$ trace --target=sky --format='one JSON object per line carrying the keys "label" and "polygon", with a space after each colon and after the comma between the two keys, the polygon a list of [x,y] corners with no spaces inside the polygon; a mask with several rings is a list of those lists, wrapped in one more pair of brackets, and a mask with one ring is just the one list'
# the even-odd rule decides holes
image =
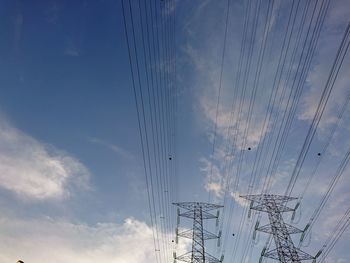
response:
{"label": "sky", "polygon": [[[268,223],[268,214],[255,212],[248,218],[249,203],[238,196],[248,194],[270,193],[298,197],[289,206],[300,204],[293,221],[290,213],[283,213],[285,222],[301,229],[313,222],[300,249],[314,256],[333,236],[338,222],[350,207],[350,179],[347,164],[350,145],[349,85],[350,56],[347,51],[349,35],[342,40],[350,19],[350,0],[298,0],[240,1],[236,0],[92,1],[19,1],[1,0],[0,7],[0,262],[11,263],[20,259],[26,262],[111,262],[122,263],[173,262],[173,251],[180,255],[191,248],[190,240],[180,238],[179,243],[175,243],[176,209],[172,202],[192,201],[211,202],[222,205],[218,227],[213,221],[203,224],[211,232],[222,235],[220,248],[215,241],[207,241],[207,251],[216,257],[225,256],[224,262],[258,262],[264,246],[275,248],[267,233],[258,233],[256,239],[252,240],[252,230],[258,221],[261,226]],[[348,228],[327,255],[318,262],[348,262],[350,255],[347,245],[350,241],[350,233]],[[310,220],[329,189],[331,193],[315,220]],[[191,220],[181,218],[180,230],[191,228]],[[295,244],[299,243],[299,234],[292,238]],[[262,262],[276,262],[270,258]]]}

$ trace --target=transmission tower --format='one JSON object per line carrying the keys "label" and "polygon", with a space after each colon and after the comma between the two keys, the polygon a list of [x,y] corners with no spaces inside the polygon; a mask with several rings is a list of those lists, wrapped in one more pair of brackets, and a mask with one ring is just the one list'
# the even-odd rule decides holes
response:
{"label": "transmission tower", "polygon": [[[314,257],[296,247],[289,234],[304,233],[306,229],[301,230],[284,222],[282,217],[282,213],[296,210],[286,206],[286,202],[297,199],[292,197],[267,194],[261,194],[259,195],[253,195],[239,196],[243,198],[251,201],[250,208],[258,211],[267,212],[270,224],[259,227],[259,223],[256,224],[254,234],[255,236],[255,231],[259,231],[272,234],[275,242],[276,248],[266,252],[266,248],[264,248],[261,254],[260,262],[262,262],[262,258],[265,257],[278,260],[282,263],[289,263],[287,262],[299,263],[303,260],[315,260],[318,255]],[[257,203],[255,207],[253,203]]]}
{"label": "transmission tower", "polygon": [[[223,261],[223,255],[219,260],[205,251],[205,240],[212,239],[218,239],[218,246],[221,236],[221,232],[217,235],[214,234],[208,231],[203,228],[203,220],[208,219],[216,219],[218,224],[219,213],[218,209],[223,207],[219,205],[199,202],[183,202],[179,203],[172,203],[178,207],[178,217],[177,222],[179,226],[180,217],[184,217],[188,218],[193,219],[193,225],[192,229],[179,232],[177,227],[176,230],[176,243],[178,243],[178,237],[182,237],[192,239],[192,251],[191,251],[177,257],[174,251],[174,263],[178,260],[190,263],[219,263]],[[213,210],[217,210],[216,214],[209,213]]]}

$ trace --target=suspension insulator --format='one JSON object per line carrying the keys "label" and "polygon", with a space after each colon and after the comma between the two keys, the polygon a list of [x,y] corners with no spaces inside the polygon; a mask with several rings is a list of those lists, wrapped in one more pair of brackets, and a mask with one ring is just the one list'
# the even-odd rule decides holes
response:
{"label": "suspension insulator", "polygon": [[253,240],[257,239],[256,238],[256,233],[259,226],[259,222],[260,224],[259,220],[257,220],[254,228],[253,236]]}
{"label": "suspension insulator", "polygon": [[263,257],[265,255],[266,247],[264,247],[261,252],[261,257]]}
{"label": "suspension insulator", "polygon": [[221,239],[222,231],[220,230],[218,234],[217,247],[220,247],[221,243]]}
{"label": "suspension insulator", "polygon": [[294,210],[292,214],[291,220],[293,221],[295,217],[296,213],[296,210]]}
{"label": "suspension insulator", "polygon": [[321,249],[320,252],[319,250],[317,254],[316,254],[314,258],[316,259],[317,258],[321,255],[323,251]]}
{"label": "suspension insulator", "polygon": [[221,255],[220,262],[223,262],[224,258],[224,255]]}
{"label": "suspension insulator", "polygon": [[256,238],[256,230],[254,230],[253,235],[253,240],[257,239]]}
{"label": "suspension insulator", "polygon": [[293,213],[291,219],[292,220],[294,220],[296,213],[296,211],[300,205],[300,201],[299,203],[298,201],[293,211]]}
{"label": "suspension insulator", "polygon": [[305,234],[309,227],[310,227],[310,223],[308,223],[305,227],[302,234],[300,238],[300,242],[304,242],[303,241],[305,237]]}
{"label": "suspension insulator", "polygon": [[255,230],[257,230],[259,226],[259,221],[258,219],[255,225]]}
{"label": "suspension insulator", "polygon": [[306,232],[309,227],[310,227],[310,223],[308,223],[305,227],[303,231],[304,232]]}
{"label": "suspension insulator", "polygon": [[218,209],[216,217],[216,227],[218,227],[219,223],[219,215],[220,213]]}
{"label": "suspension insulator", "polygon": [[253,206],[253,202],[254,203],[252,200],[250,203],[250,207],[248,213],[248,218],[252,217],[251,216],[251,210]]}
{"label": "suspension insulator", "polygon": [[176,239],[176,244],[178,244],[178,231],[179,233],[178,228],[175,228],[175,232],[176,236],[175,241]]}

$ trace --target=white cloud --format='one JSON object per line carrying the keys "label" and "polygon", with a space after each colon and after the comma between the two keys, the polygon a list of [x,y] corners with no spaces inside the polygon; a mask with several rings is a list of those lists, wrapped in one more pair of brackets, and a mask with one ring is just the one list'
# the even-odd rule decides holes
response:
{"label": "white cloud", "polygon": [[213,192],[216,197],[222,197],[224,192],[223,186],[224,184],[223,179],[224,181],[224,176],[222,175],[220,170],[214,163],[210,161],[205,158],[201,158],[201,168],[200,166],[201,172],[203,172],[206,176],[205,184],[204,186],[207,192]]}
{"label": "white cloud", "polygon": [[48,199],[59,199],[68,197],[71,193],[72,187],[88,188],[89,172],[85,166],[76,159],[68,154],[56,149],[52,146],[46,145],[12,126],[0,117],[0,187],[16,194],[20,197],[39,200]]}
{"label": "white cloud", "polygon": [[[233,32],[240,32],[238,26],[234,22],[235,17],[231,15],[229,29],[233,24],[238,30],[229,30],[229,40],[233,36],[234,41],[228,40],[225,57],[223,78],[218,116],[216,118],[218,84],[220,73],[220,60],[222,52],[223,36],[221,17],[212,15],[219,7],[212,8],[202,4],[205,8],[199,12],[194,11],[185,26],[186,41],[183,47],[184,59],[189,65],[188,81],[184,82],[194,94],[196,112],[201,120],[201,130],[205,130],[211,144],[214,127],[217,124],[215,152],[211,155],[211,145],[202,151],[210,154],[208,158],[201,158],[201,171],[206,175],[204,185],[206,190],[211,192],[217,197],[222,197],[223,189],[221,181],[225,179],[225,154],[221,154],[228,144],[227,129],[231,127],[233,131],[238,130],[237,140],[234,145],[236,150],[244,150],[241,146],[247,115],[252,81],[248,80],[247,91],[242,103],[242,113],[240,127],[236,115],[230,120],[231,99],[236,99],[238,103],[241,95],[232,88],[236,78],[235,68],[238,57],[233,50],[241,50],[235,46],[238,39]],[[304,124],[312,119],[341,39],[343,31],[347,24],[349,9],[345,5],[346,0],[337,0],[330,3],[337,8],[330,8],[324,27],[328,30],[323,29],[312,66],[308,74],[300,102],[297,106],[297,119],[293,121],[283,152],[278,153],[278,168],[271,179],[272,192],[284,193],[286,184],[295,165],[295,159],[302,144],[304,137],[303,133],[309,126]],[[262,129],[270,92],[274,82],[275,68],[279,52],[271,43],[271,57],[265,62],[252,115],[251,125],[247,135],[247,146],[254,150],[264,136],[270,132],[272,144],[279,133],[279,125],[285,125],[282,121],[287,104],[290,88],[286,73],[291,62],[288,56],[286,64],[276,96],[276,103],[271,107],[272,116],[267,126]],[[336,84],[317,132],[323,129],[328,130],[336,121],[337,108],[342,104],[348,92],[349,77],[347,71],[350,61],[348,56],[337,80]],[[247,154],[243,160],[242,168],[239,174],[234,174],[233,169],[230,176],[240,176],[238,191],[230,190],[230,196],[242,206],[250,205],[239,197],[238,192],[245,194],[244,187],[248,185],[253,158],[252,154]],[[262,152],[261,164],[258,163],[257,178],[254,187],[255,193],[259,193],[262,187],[258,180],[263,180],[269,174],[269,158],[273,157],[274,146]],[[325,180],[317,175],[307,194],[307,198],[313,202],[321,197]],[[298,191],[303,189],[307,176],[314,164],[315,158],[311,157],[305,163],[296,187]],[[279,22],[284,21],[283,14],[291,6],[285,6],[282,1],[277,1],[274,10],[281,14]],[[302,219],[308,220],[312,212],[311,205],[307,203],[303,209]],[[276,33],[275,39],[282,36],[285,31],[278,28],[272,28]],[[296,69],[296,65],[291,64],[292,75]],[[273,19],[275,25],[277,12],[274,12]],[[333,214],[339,216],[339,211],[332,210]],[[333,223],[325,221],[329,231],[329,227]],[[277,124],[275,128],[271,127],[273,122]],[[233,12],[240,9],[232,7]],[[338,20],[336,23],[328,20]],[[215,23],[211,18],[215,16]],[[255,66],[256,60],[251,63]],[[285,94],[281,91],[286,88]],[[333,203],[339,207],[338,202]],[[341,141],[347,136],[342,136]],[[288,160],[293,160],[289,165]],[[329,165],[334,167],[334,162]],[[255,150],[250,152],[256,154]]]}
{"label": "white cloud", "polygon": [[[307,88],[301,102],[301,110],[298,115],[298,119],[310,121],[313,119],[315,113],[323,90],[325,86],[335,58],[346,28],[348,21],[349,13],[348,8],[345,8],[347,0],[338,0],[333,2],[329,11],[329,14],[322,32],[316,53],[313,66],[307,77],[306,84]],[[336,79],[335,84],[328,101],[319,126],[321,133],[335,123],[337,119],[336,116],[340,106],[343,104],[345,99],[348,95],[348,85],[350,78],[347,70],[350,65],[350,58],[348,53],[344,59],[343,64]]]}
{"label": "white cloud", "polygon": [[[188,35],[187,40],[182,49],[185,60],[194,70],[189,77],[189,82],[195,92],[197,115],[201,121],[200,125],[204,126],[209,142],[213,144],[213,136],[215,128],[215,150],[211,157],[201,159],[201,170],[205,175],[204,187],[206,191],[212,192],[215,197],[222,198],[227,184],[228,177],[241,176],[227,171],[226,163],[231,163],[233,156],[228,156],[232,145],[236,153],[246,147],[255,148],[268,131],[268,125],[263,126],[265,109],[262,103],[266,95],[259,97],[260,105],[254,105],[253,114],[248,132],[244,132],[248,124],[247,118],[249,105],[248,92],[252,92],[249,87],[247,93],[243,98],[241,91],[244,85],[240,83],[235,87],[236,67],[239,56],[238,52],[241,35],[236,31],[230,30],[232,25],[242,23],[233,16],[230,17],[222,79],[220,84],[221,57],[223,50],[224,22],[223,16],[214,16],[218,9],[222,12],[226,9],[226,3],[213,9],[208,5],[212,2],[208,1],[203,3],[192,15],[190,20],[185,26],[185,31]],[[236,12],[244,7],[240,4],[235,3],[230,12]],[[218,112],[217,107],[219,85],[221,85],[221,91]],[[241,113],[238,118],[238,105],[242,106]],[[232,104],[234,108],[234,114],[231,113]],[[242,103],[239,102],[242,96]],[[236,194],[232,194],[233,199]],[[238,197],[236,201],[241,201]]]}
{"label": "white cloud", "polygon": [[[298,114],[299,119],[311,121],[313,119],[320,99],[321,93],[324,88],[326,81],[325,76],[329,76],[329,70],[326,63],[315,67],[309,76],[307,80],[307,84],[311,87],[305,94],[302,101],[302,111]],[[347,67],[346,63],[336,81],[334,87],[320,123],[319,127],[322,131],[328,128],[337,121],[336,113],[337,115],[340,106],[344,103],[345,99],[348,95],[348,84],[350,79],[348,75],[344,74]]]}
{"label": "white cloud", "polygon": [[[234,32],[229,32],[227,40],[227,48],[225,52],[225,59],[224,64],[219,107],[217,115],[217,106],[218,94],[221,65],[221,59],[223,44],[222,40],[224,32],[224,22],[223,18],[212,20],[215,16],[208,16],[207,13],[216,12],[207,6],[210,2],[202,2],[202,4],[191,17],[190,22],[186,24],[186,31],[189,40],[184,44],[182,49],[185,60],[194,70],[194,74],[190,75],[190,82],[196,92],[195,96],[198,100],[196,104],[200,118],[204,120],[206,128],[209,134],[210,140],[215,126],[216,126],[216,134],[219,141],[224,140],[224,145],[228,135],[232,139],[234,131],[238,130],[237,139],[235,146],[241,150],[244,130],[248,123],[247,119],[250,97],[246,95],[242,104],[242,110],[239,120],[237,112],[240,97],[241,89],[233,86],[235,82],[231,75],[236,75],[234,70],[236,66],[238,58],[237,50],[239,45],[239,41],[232,41],[230,33],[237,37]],[[263,122],[266,110],[265,105],[254,105],[253,112],[253,117],[250,123],[250,127],[246,137],[247,143],[251,148],[255,148],[268,131],[268,125],[263,126]],[[215,30],[203,29],[203,18],[210,28],[215,25]],[[260,91],[260,101],[266,100],[266,92]],[[231,117],[232,100],[234,100],[235,109],[234,113]],[[237,23],[236,18],[230,17],[230,25]],[[191,33],[193,27],[198,33],[192,37]],[[221,7],[215,10],[225,10],[226,6],[224,3]],[[217,25],[222,22],[222,30],[218,30]],[[243,7],[238,5],[233,7],[238,10]],[[230,134],[227,133],[230,127]]]}
{"label": "white cloud", "polygon": [[[225,181],[231,179],[223,174],[217,166],[210,161],[202,157],[201,161],[202,165],[200,170],[207,175],[204,186],[206,191],[214,193],[214,197],[221,198],[224,196],[224,191],[228,190],[228,195],[237,203],[242,207],[245,207],[249,205],[249,201],[246,200],[240,197],[240,193],[229,186],[227,190],[225,187],[227,187],[227,183],[232,185],[232,177],[230,183]],[[210,172],[212,168],[212,173]]]}
{"label": "white cloud", "polygon": [[[46,218],[27,220],[2,217],[0,220],[0,227],[3,231],[0,237],[0,251],[1,249],[0,261],[4,263],[13,263],[20,258],[25,262],[39,262],[64,263],[68,262],[83,263],[107,262],[124,263],[138,263],[155,262],[154,258],[155,252],[153,243],[152,228],[145,223],[132,218],[126,219],[122,224],[106,223],[99,223],[93,226],[77,223],[73,223],[62,220],[54,220],[50,218]],[[179,244],[182,251],[185,247],[185,244]],[[172,256],[169,252],[169,263]]]}
{"label": "white cloud", "polygon": [[239,192],[236,191],[236,192],[231,193],[231,196],[235,201],[237,203],[242,207],[248,207],[249,205],[249,201],[245,199],[241,198]]}

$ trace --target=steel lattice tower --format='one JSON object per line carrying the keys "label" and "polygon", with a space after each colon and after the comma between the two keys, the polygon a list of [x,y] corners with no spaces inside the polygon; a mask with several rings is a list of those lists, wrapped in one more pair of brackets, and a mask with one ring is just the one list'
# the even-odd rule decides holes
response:
{"label": "steel lattice tower", "polygon": [[[275,242],[276,248],[267,252],[265,247],[260,256],[278,260],[283,263],[291,262],[295,263],[299,263],[303,260],[311,260],[316,258],[302,251],[295,246],[290,236],[290,234],[302,233],[303,231],[284,222],[282,215],[283,212],[295,211],[294,209],[287,207],[286,203],[291,200],[295,200],[296,198],[285,196],[265,194],[259,195],[251,195],[241,196],[241,197],[251,201],[250,208],[258,211],[267,212],[270,224],[256,228],[255,230],[272,234]],[[254,202],[258,204],[254,206]]]}
{"label": "steel lattice tower", "polygon": [[[192,239],[192,251],[186,253],[177,257],[174,252],[174,262],[178,260],[190,263],[219,263],[223,261],[223,255],[220,260],[211,255],[205,251],[205,245],[204,241],[210,239],[216,239],[220,238],[220,234],[216,235],[210,232],[206,231],[203,227],[203,220],[208,219],[218,219],[218,214],[214,215],[209,212],[210,211],[218,209],[223,206],[213,204],[198,202],[183,202],[179,203],[172,203],[178,207],[178,225],[179,223],[179,218],[182,217],[193,219],[193,228],[182,232],[175,231],[177,236]],[[184,209],[184,211],[180,212],[180,208]]]}

